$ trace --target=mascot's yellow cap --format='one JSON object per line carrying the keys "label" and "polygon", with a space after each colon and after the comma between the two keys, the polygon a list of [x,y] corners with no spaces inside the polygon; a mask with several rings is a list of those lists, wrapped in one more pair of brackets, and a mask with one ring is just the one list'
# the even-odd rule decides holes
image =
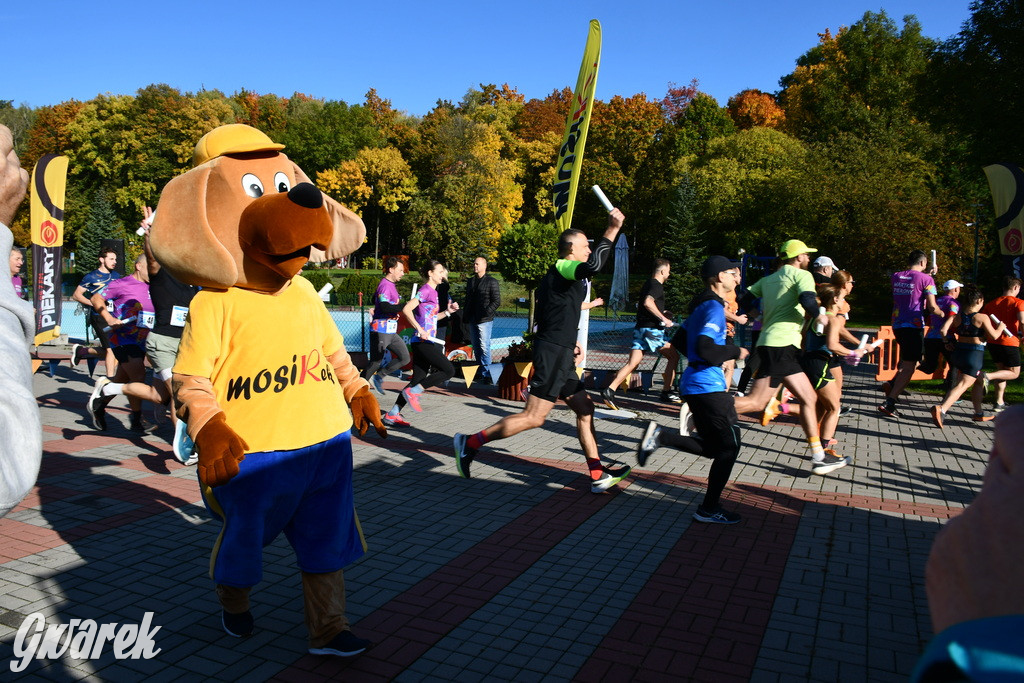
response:
{"label": "mascot's yellow cap", "polygon": [[216,157],[228,154],[262,151],[277,151],[285,148],[283,144],[275,143],[264,133],[253,127],[243,124],[227,124],[219,127],[209,132],[200,139],[195,148],[193,158],[193,166],[198,166]]}

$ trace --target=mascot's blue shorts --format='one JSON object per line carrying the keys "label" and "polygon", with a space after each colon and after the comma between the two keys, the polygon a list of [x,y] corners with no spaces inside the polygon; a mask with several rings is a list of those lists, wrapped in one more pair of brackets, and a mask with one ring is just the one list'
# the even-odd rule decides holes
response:
{"label": "mascot's blue shorts", "polygon": [[350,432],[345,432],[327,441],[297,450],[248,453],[239,465],[240,473],[224,485],[216,488],[203,487],[207,508],[224,523],[211,559],[211,574],[217,584],[245,588],[255,586],[262,579],[262,550],[283,531],[295,551],[300,569],[308,573],[326,573],[338,570],[365,554],[365,545],[354,506],[352,477],[353,465]]}

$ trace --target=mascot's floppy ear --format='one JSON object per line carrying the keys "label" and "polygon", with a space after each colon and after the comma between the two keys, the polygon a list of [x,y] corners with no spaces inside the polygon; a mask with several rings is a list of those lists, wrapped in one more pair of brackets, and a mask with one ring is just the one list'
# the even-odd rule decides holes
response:
{"label": "mascot's floppy ear", "polygon": [[[366,234],[365,227],[362,221],[356,214],[325,194],[324,202],[334,226],[333,237],[325,253],[314,247],[309,260],[319,262],[336,259],[353,253],[363,244]],[[302,182],[313,183],[300,167],[292,162],[297,184]]]}
{"label": "mascot's floppy ear", "polygon": [[206,199],[212,171],[216,161],[209,162],[171,180],[163,189],[150,235],[150,244],[156,259],[177,279],[188,284],[221,289],[234,285],[238,278],[237,261],[218,239],[211,228]]}

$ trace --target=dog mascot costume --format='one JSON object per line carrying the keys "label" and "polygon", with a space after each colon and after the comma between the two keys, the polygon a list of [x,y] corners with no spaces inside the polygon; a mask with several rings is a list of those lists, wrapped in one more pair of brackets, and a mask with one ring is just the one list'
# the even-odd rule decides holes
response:
{"label": "dog mascot costume", "polygon": [[352,253],[363,241],[366,232],[360,218],[321,193],[268,136],[249,126],[234,124],[212,130],[197,143],[193,169],[169,182],[161,196],[151,234],[152,249],[163,267],[183,282],[204,287],[191,303],[174,369],[173,387],[179,410],[198,453],[198,474],[207,507],[224,523],[211,558],[211,572],[223,610],[222,625],[231,636],[248,636],[254,629],[248,593],[262,578],[262,549],[283,531],[295,552],[301,572],[311,653],[350,656],[366,650],[370,643],[351,634],[345,614],[343,567],[363,555],[365,546],[353,503],[351,426],[363,435],[371,423],[381,436],[386,436],[378,405],[346,351],[342,337],[312,285],[297,274],[315,250],[331,259]]}

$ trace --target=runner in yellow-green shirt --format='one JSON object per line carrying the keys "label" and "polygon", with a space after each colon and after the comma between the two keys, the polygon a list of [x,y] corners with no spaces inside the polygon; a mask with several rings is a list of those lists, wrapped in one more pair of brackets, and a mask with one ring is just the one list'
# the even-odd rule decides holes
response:
{"label": "runner in yellow-green shirt", "polygon": [[810,317],[813,323],[827,324],[827,315],[820,314],[813,277],[807,269],[810,262],[809,253],[817,252],[799,240],[790,239],[778,249],[782,266],[773,273],[762,278],[749,287],[740,306],[742,310],[750,309],[755,298],[761,298],[763,324],[757,347],[760,363],[758,374],[750,394],[736,399],[736,412],[741,413],[764,410],[772,398],[772,379],[779,380],[801,403],[800,421],[812,452],[812,471],[816,474],[826,474],[847,464],[850,460],[824,448],[820,442],[816,404],[816,394],[799,362],[799,356],[805,317]]}

